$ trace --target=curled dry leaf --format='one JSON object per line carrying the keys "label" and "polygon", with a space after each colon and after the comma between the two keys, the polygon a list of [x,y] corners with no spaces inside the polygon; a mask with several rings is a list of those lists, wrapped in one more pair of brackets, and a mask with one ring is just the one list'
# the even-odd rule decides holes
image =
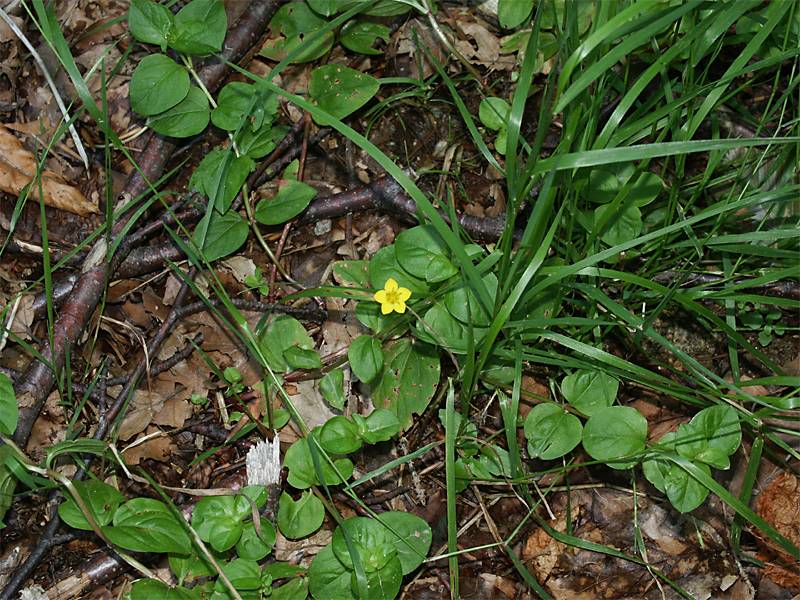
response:
{"label": "curled dry leaf", "polygon": [[[756,512],[777,531],[797,546],[800,545],[800,479],[787,471],[777,476],[759,495],[756,502]],[[765,566],[764,575],[782,587],[789,589],[794,593],[800,593],[800,563],[763,536],[759,536],[759,541],[770,557]]]}
{"label": "curled dry leaf", "polygon": [[[0,190],[18,196],[26,185],[33,180],[37,167],[37,162],[33,154],[24,148],[20,140],[15,136],[4,126],[0,123]],[[44,196],[44,203],[48,206],[83,216],[99,212],[98,208],[83,196],[77,188],[68,184],[57,174],[46,170],[42,176],[42,188]],[[39,191],[38,186],[34,185],[31,191],[31,198],[39,199]]]}

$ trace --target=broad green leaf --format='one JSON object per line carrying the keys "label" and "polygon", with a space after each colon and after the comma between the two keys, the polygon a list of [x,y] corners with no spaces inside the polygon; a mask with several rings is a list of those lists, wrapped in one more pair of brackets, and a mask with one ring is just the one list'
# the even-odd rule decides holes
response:
{"label": "broad green leaf", "polygon": [[169,587],[161,581],[154,579],[141,579],[134,582],[130,591],[130,600],[152,600],[156,598],[160,600],[200,600],[201,596],[196,591],[181,587]]}
{"label": "broad green leaf", "polygon": [[351,572],[337,558],[331,545],[327,545],[313,559],[308,571],[310,593],[315,600],[357,600],[357,596],[352,592],[350,584]]}
{"label": "broad green leaf", "polygon": [[[292,445],[284,456],[284,465],[289,471],[287,479],[290,485],[298,489],[306,489],[320,483],[306,438],[301,438]],[[335,470],[321,456],[321,471],[327,485],[336,485],[344,480],[349,479],[353,472],[353,464],[348,458],[338,458],[334,460]],[[337,473],[341,474],[341,479]]]}
{"label": "broad green leaf", "polygon": [[383,367],[384,359],[381,343],[378,339],[368,335],[361,335],[352,342],[348,349],[348,360],[352,371],[362,382],[371,383],[379,374]]}
{"label": "broad green leaf", "polygon": [[296,346],[302,349],[310,350],[314,348],[314,341],[308,334],[302,324],[296,319],[288,315],[278,315],[270,318],[264,330],[259,334],[259,342],[262,350],[271,368],[280,372],[287,372],[292,369],[285,357],[285,352],[289,349]]}
{"label": "broad green leaf", "polygon": [[333,263],[332,271],[335,279],[339,284],[348,287],[365,288],[369,288],[369,277],[368,273],[369,265],[369,261],[363,260],[342,260]]}
{"label": "broad green leaf", "polygon": [[352,517],[342,522],[334,532],[331,544],[338,560],[349,569],[353,569],[353,561],[344,538],[344,530],[346,529],[358,553],[365,571],[372,572],[382,569],[392,558],[396,558],[397,554],[396,540],[389,530],[382,525],[377,520],[365,517]]}
{"label": "broad green leaf", "polygon": [[437,282],[444,281],[459,272],[447,257],[447,247],[431,225],[421,225],[402,232],[397,236],[395,243],[397,262],[409,273],[418,278],[431,282]]}
{"label": "broad green leaf", "polygon": [[252,514],[251,504],[245,494],[241,493],[235,496],[219,496],[202,498],[197,504],[192,515],[192,526],[203,541],[210,542],[215,551],[222,552],[231,548],[238,542],[243,530],[243,519]]}
{"label": "broad green leaf", "polygon": [[428,345],[411,341],[407,337],[388,343],[384,350],[384,369],[373,389],[373,401],[376,407],[391,410],[397,417],[403,430],[407,429],[411,424],[413,414],[422,414],[438,387],[440,371],[440,363],[438,353]]}
{"label": "broad green leaf", "polygon": [[482,100],[479,106],[479,117],[484,126],[494,131],[500,131],[506,129],[511,108],[507,101],[501,98],[495,97],[487,97]]}
{"label": "broad green leaf", "polygon": [[408,512],[390,511],[380,514],[380,520],[387,528],[390,537],[394,542],[401,565],[403,575],[407,575],[417,569],[427,557],[432,541],[432,530],[426,521],[419,517]]}
{"label": "broad green leaf", "polygon": [[104,527],[103,531],[111,542],[125,549],[137,552],[168,552],[187,555],[192,549],[192,544],[182,525],[163,502],[147,498],[137,498],[127,502],[118,508],[114,515],[112,527]]}
{"label": "broad green leaf", "polygon": [[[477,327],[488,327],[491,322],[491,316],[478,300],[468,285],[462,282],[454,289],[444,295],[444,304],[451,315],[463,323],[471,323]],[[488,273],[481,278],[489,293],[493,302],[497,294],[498,282],[497,277],[492,273]]]}
{"label": "broad green leaf", "polygon": [[540,458],[544,460],[551,460],[563,456],[574,449],[580,443],[582,428],[579,419],[566,411],[556,403],[546,402],[537,405],[528,413],[524,425],[524,433],[528,443],[528,451],[532,458]]}
{"label": "broad green leaf", "polygon": [[[678,510],[683,513],[689,512],[700,506],[709,494],[709,490],[685,471],[677,465],[673,464],[668,470],[664,478],[664,490],[672,505]],[[698,464],[697,466],[710,476],[710,468],[704,464]]]}
{"label": "broad green leaf", "polygon": [[[215,126],[228,131],[235,131],[240,128],[253,130],[271,126],[274,117],[278,109],[278,99],[276,95],[266,91],[262,91],[259,98],[259,90],[255,85],[242,82],[232,82],[224,85],[217,98],[217,105],[211,113],[211,121]],[[258,110],[260,118],[256,120],[253,114],[254,110]]]}
{"label": "broad green leaf", "polygon": [[404,2],[399,2],[396,0],[378,0],[375,4],[371,5],[364,13],[365,15],[382,17],[395,16],[407,13],[412,9],[411,4]]}
{"label": "broad green leaf", "polygon": [[245,524],[242,534],[235,547],[238,557],[251,560],[259,561],[268,555],[271,551],[276,539],[276,532],[271,522],[261,517],[260,522],[261,536],[260,538],[252,521]]}
{"label": "broad green leaf", "polygon": [[[242,596],[243,600],[252,598],[259,600],[262,595],[258,592],[262,584],[260,567],[256,561],[240,558],[223,565],[222,570],[230,582]],[[214,595],[212,596],[214,600],[233,600],[221,578],[217,578],[214,587]],[[251,595],[245,593],[249,591],[257,592]]]}
{"label": "broad green leaf", "polygon": [[692,429],[703,435],[707,441],[708,447],[717,449],[726,455],[731,455],[737,450],[741,442],[741,426],[736,409],[729,405],[718,405],[701,410],[690,422]]}
{"label": "broad green leaf", "polygon": [[376,408],[372,413],[365,418],[361,415],[357,414],[352,415],[353,420],[357,427],[359,436],[368,444],[374,444],[389,440],[399,433],[400,426],[397,416],[391,411],[384,409]]}
{"label": "broad green leaf", "polygon": [[180,582],[199,577],[207,577],[215,574],[215,570],[212,564],[194,554],[188,555],[177,555],[171,554],[168,558],[170,569]]}
{"label": "broad green leaf", "polygon": [[296,346],[292,346],[284,351],[284,358],[291,369],[305,369],[307,370],[318,369],[322,367],[321,359],[318,352],[313,349],[306,349]]}
{"label": "broad green leaf", "polygon": [[627,242],[639,236],[643,226],[640,208],[635,206],[619,207],[615,208],[610,204],[598,206],[594,211],[594,224],[604,221],[605,225],[601,238],[606,244],[613,246]]}
{"label": "broad green leaf", "polygon": [[307,0],[308,5],[317,13],[326,17],[331,16],[341,11],[346,4],[341,0]]}
{"label": "broad green leaf", "polygon": [[0,531],[6,526],[3,520],[13,501],[13,494],[17,483],[17,479],[11,471],[5,461],[9,458],[11,450],[8,445],[0,446]]}
{"label": "broad green leaf", "polygon": [[334,33],[329,31],[322,35],[318,41],[308,44],[305,40],[311,37],[326,26],[326,20],[314,13],[305,2],[289,2],[278,9],[269,24],[269,37],[261,50],[260,54],[272,60],[281,61],[296,49],[302,46],[305,48],[294,58],[294,63],[308,62],[318,58],[330,50],[334,41]]}
{"label": "broad green leaf", "polygon": [[148,126],[160,135],[175,137],[189,137],[202,132],[208,124],[210,115],[208,99],[204,93],[197,87],[192,86],[189,90],[187,95],[178,104],[159,114],[152,116],[148,119]]}
{"label": "broad green leaf", "polygon": [[308,579],[303,577],[294,579],[285,584],[273,589],[271,594],[269,597],[270,600],[305,600],[307,597],[309,584]]}
{"label": "broad green leaf", "polygon": [[238,213],[230,211],[224,214],[213,211],[211,221],[206,232],[205,240],[202,246],[202,251],[206,259],[210,262],[232,254],[242,246],[246,240],[249,232],[248,224]]}
{"label": "broad green leaf", "polygon": [[339,410],[343,410],[346,401],[344,389],[344,370],[340,367],[325,374],[320,381],[319,386],[320,392],[325,400],[333,407]]}
{"label": "broad green leaf", "polygon": [[343,65],[329,64],[317,68],[312,72],[308,90],[310,98],[315,101],[318,106],[329,113],[335,118],[342,119],[360,108],[370,100],[377,92],[380,86],[378,80],[369,75]]}
{"label": "broad green leaf", "polygon": [[582,369],[567,376],[562,380],[561,389],[564,396],[569,403],[582,414],[589,417],[601,410],[612,405],[616,398],[619,385],[619,381],[605,372]]}
{"label": "broad green leaf", "polygon": [[280,187],[278,192],[274,198],[261,200],[255,210],[255,219],[261,223],[268,225],[275,225],[283,223],[295,217],[305,209],[316,194],[316,190],[303,182],[292,180],[287,180]]}
{"label": "broad green leaf", "polygon": [[280,496],[277,520],[278,527],[283,535],[290,539],[300,539],[313,533],[320,528],[324,519],[325,510],[321,501],[310,490],[302,493],[300,498],[296,501],[284,491]]}
{"label": "broad green leaf", "polygon": [[[424,313],[414,326],[414,331],[417,338],[433,345],[443,346],[457,354],[465,354],[468,350],[469,331],[468,326],[454,318],[441,302],[436,302],[431,308]],[[474,327],[472,331],[473,343],[478,344],[485,336],[487,328]]]}
{"label": "broad green leaf", "polygon": [[248,127],[241,129],[235,138],[238,147],[241,154],[244,154],[254,159],[262,158],[274,150],[278,141],[282,139],[286,134],[288,130],[287,126],[281,125],[267,126],[265,125],[254,131]]}
{"label": "broad green leaf", "polygon": [[377,39],[381,39],[388,44],[389,40],[390,30],[386,25],[367,21],[348,21],[342,28],[339,39],[343,46],[349,50],[359,53],[369,55],[380,55],[384,52],[373,47]]}
{"label": "broad green leaf", "polygon": [[[110,523],[118,506],[124,501],[124,497],[116,488],[97,480],[74,481],[73,485],[86,506],[91,512],[96,523],[102,527]],[[58,509],[59,516],[66,524],[76,529],[87,530],[92,530],[92,527],[70,494]]]}
{"label": "broad green leaf", "polygon": [[128,15],[129,31],[134,38],[141,42],[160,46],[162,51],[166,51],[167,40],[173,25],[173,16],[167,7],[151,0],[132,0]]}
{"label": "broad green leaf", "polygon": [[394,278],[400,287],[407,287],[412,293],[412,297],[425,295],[429,289],[423,277],[419,279],[401,267],[397,259],[395,244],[382,248],[374,254],[369,263],[369,278],[371,287],[376,290],[384,288],[386,281],[390,278]]}
{"label": "broad green leaf", "polygon": [[[378,600],[392,600],[396,598],[400,590],[402,582],[402,566],[397,556],[392,556],[390,560],[380,569],[366,572],[366,588],[362,594],[367,598]],[[351,589],[355,592],[358,588],[356,573],[351,573]]]}
{"label": "broad green leaf", "polygon": [[246,156],[236,157],[231,149],[215,149],[205,156],[195,170],[190,180],[190,187],[206,196],[219,213],[225,213],[230,207],[233,200],[245,182],[250,172],[255,166],[253,160]]}
{"label": "broad green leaf", "polygon": [[517,27],[527,20],[531,14],[533,6],[533,0],[498,0],[497,5],[497,14],[500,24],[503,28],[510,29]]}
{"label": "broad green leaf", "polygon": [[145,57],[136,68],[131,78],[130,85],[130,98],[131,108],[141,115],[146,116],[159,114],[177,105],[186,98],[190,90],[190,81],[188,72],[185,68],[166,56],[158,54]]}
{"label": "broad green leaf", "polygon": [[9,436],[13,435],[17,426],[19,412],[16,398],[12,382],[7,375],[0,373],[0,433]]}
{"label": "broad green leaf", "polygon": [[357,451],[362,445],[362,441],[359,434],[357,425],[349,419],[343,416],[334,416],[327,421],[322,427],[319,434],[319,439],[322,446],[327,452],[334,454],[347,454]]}
{"label": "broad green leaf", "polygon": [[221,51],[227,29],[227,17],[222,0],[192,0],[177,13],[169,40],[169,46],[175,50],[188,54],[203,55]]}
{"label": "broad green leaf", "polygon": [[631,467],[637,462],[638,458],[626,458],[644,451],[647,434],[647,422],[644,416],[635,409],[627,406],[612,406],[598,411],[585,424],[583,434],[583,445],[588,454],[596,460],[604,462],[610,467],[616,469],[625,469]]}

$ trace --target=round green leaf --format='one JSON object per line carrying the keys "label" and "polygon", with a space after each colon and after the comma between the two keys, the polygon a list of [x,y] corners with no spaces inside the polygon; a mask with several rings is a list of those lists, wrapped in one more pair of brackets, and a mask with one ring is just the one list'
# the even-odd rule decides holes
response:
{"label": "round green leaf", "polygon": [[298,539],[308,536],[320,528],[324,519],[325,511],[322,503],[310,490],[302,493],[300,498],[296,501],[284,491],[280,496],[277,523],[282,534],[289,539]]}
{"label": "round green leaf", "polygon": [[344,372],[342,368],[337,368],[323,376],[319,383],[319,390],[325,400],[333,407],[339,410],[343,410],[346,401],[344,389]]}
{"label": "round green leaf", "polygon": [[284,351],[284,357],[288,365],[293,369],[304,369],[308,370],[322,368],[321,360],[318,352],[313,349],[304,349],[297,346],[293,346]]}
{"label": "round green leaf", "polygon": [[[491,316],[489,311],[493,311],[493,305],[486,310],[467,284],[462,283],[457,287],[444,295],[444,304],[451,315],[463,323],[471,323],[477,327],[488,327],[491,321]],[[497,277],[492,273],[488,273],[481,278],[493,302],[496,296],[498,285]]]}
{"label": "round green leaf", "polygon": [[353,341],[348,349],[348,358],[351,369],[356,376],[363,382],[368,383],[372,382],[378,375],[383,367],[384,359],[382,348],[380,341],[373,337],[368,335],[361,335]]}
{"label": "round green leaf", "polygon": [[177,13],[169,40],[169,46],[176,50],[187,54],[204,55],[220,51],[226,34],[227,26],[227,17],[222,0],[192,0]]}
{"label": "round green leaf", "polygon": [[601,236],[602,241],[611,246],[630,241],[640,235],[643,226],[641,212],[637,206],[620,207],[614,208],[613,204],[607,204],[597,207],[594,211],[594,223],[605,221],[604,231]]}
{"label": "round green leaf", "polygon": [[308,334],[303,325],[296,319],[288,315],[279,315],[271,318],[264,330],[259,336],[260,347],[271,368],[277,371],[288,372],[291,368],[285,357],[285,352],[294,346],[309,350],[314,348],[314,341]]}
{"label": "round green leaf", "polygon": [[633,184],[626,201],[631,202],[638,207],[645,206],[654,200],[660,194],[664,187],[664,183],[658,175],[650,172],[643,172]]}
{"label": "round green leaf", "polygon": [[[74,481],[73,486],[91,513],[96,523],[102,527],[110,523],[117,508],[123,501],[124,497],[116,488],[97,480]],[[93,530],[91,525],[71,495],[57,508],[59,515],[66,524],[76,529],[87,530]]]}
{"label": "round green leaf", "polygon": [[394,600],[399,592],[402,582],[402,567],[398,557],[394,555],[381,569],[366,572],[366,588],[359,592],[358,580],[354,571],[351,575],[351,588],[354,592],[358,591],[360,597],[378,600]]}
{"label": "round green leaf", "polygon": [[438,353],[426,344],[418,342],[413,343],[407,337],[388,343],[384,350],[384,368],[372,391],[373,402],[377,408],[389,409],[396,415],[400,423],[401,429],[407,429],[411,424],[413,414],[421,414],[427,407],[438,386],[440,371],[440,361]]}
{"label": "round green leaf", "polygon": [[234,198],[245,182],[254,165],[253,160],[246,156],[236,157],[231,149],[215,149],[206,155],[197,167],[190,180],[190,187],[196,191],[205,194],[219,213],[225,213],[229,209]]}
{"label": "round green leaf", "polygon": [[419,567],[427,557],[432,541],[432,530],[426,521],[415,515],[405,512],[391,511],[380,514],[380,520],[387,528],[397,550],[397,555],[400,561],[403,575],[407,575]]}
{"label": "round green leaf", "polygon": [[[252,560],[238,558],[226,564],[223,563],[222,570],[232,585],[240,592],[256,591],[260,589],[262,584],[261,577],[261,571],[258,563]],[[216,580],[214,587],[214,596],[215,600],[229,597],[226,586],[221,577]],[[246,598],[253,597],[250,595],[241,594]],[[256,594],[254,598],[260,598],[260,594]]]}
{"label": "round green leaf", "polygon": [[[417,321],[414,330],[417,338],[437,346],[444,346],[456,354],[462,354],[468,352],[469,329],[467,325],[455,319],[447,309],[440,302],[436,302],[431,308],[421,315],[421,320]],[[485,335],[487,328],[472,327],[473,344],[479,343]]]}
{"label": "round green leaf", "polygon": [[[369,279],[371,287],[376,290],[384,288],[386,281],[390,278],[394,278],[400,287],[407,287],[412,293],[412,297],[425,295],[430,290],[424,279],[424,273],[420,279],[401,267],[397,259],[396,245],[393,244],[382,248],[374,254],[369,263]],[[379,306],[376,302],[373,306]]]}
{"label": "round green leaf", "polygon": [[326,26],[326,21],[312,11],[305,2],[289,2],[278,9],[269,24],[269,37],[259,54],[276,61],[281,61],[297,49],[302,47],[301,51],[293,58],[293,62],[297,63],[315,60],[330,50],[334,42],[334,33],[330,30],[320,36],[318,40],[310,44],[306,41]]}
{"label": "round green leaf", "polygon": [[321,550],[313,559],[308,571],[309,587],[311,594],[315,600],[357,600],[357,596],[353,594],[350,584],[351,572],[337,558],[330,544]]}
{"label": "round green leaf", "polygon": [[259,89],[254,85],[242,82],[232,82],[225,85],[219,93],[217,99],[217,105],[211,113],[211,120],[214,125],[228,131],[234,131],[249,126],[255,109],[259,110],[261,115],[261,123],[253,124],[255,129],[271,125],[272,120],[278,109],[278,97],[273,93],[262,91],[261,98],[257,98]]}
{"label": "round green leaf", "polygon": [[258,204],[255,211],[255,220],[267,225],[274,225],[283,223],[295,217],[305,209],[316,194],[316,190],[307,184],[294,180],[288,180],[282,185],[274,198],[270,199],[262,199]]}
{"label": "round green leaf", "polygon": [[278,587],[273,588],[268,600],[306,600],[308,593],[308,579],[304,577],[296,578]]}
{"label": "round green leaf", "polygon": [[636,464],[638,458],[619,460],[628,457],[638,454],[644,450],[647,434],[647,422],[644,416],[632,407],[622,406],[612,406],[598,411],[587,421],[583,433],[583,446],[587,453],[594,459],[604,462],[610,467],[616,469],[626,469]]}
{"label": "round green leaf", "polygon": [[[284,458],[284,464],[289,471],[287,479],[290,485],[298,489],[305,489],[320,483],[306,438],[301,438],[290,447]],[[327,485],[335,485],[342,482],[342,478],[349,479],[353,472],[353,464],[349,459],[343,458],[334,459],[335,470],[325,460],[321,459],[321,471]],[[341,479],[337,473],[341,474]]]}
{"label": "round green leaf", "polygon": [[234,496],[203,497],[197,504],[192,515],[192,526],[202,540],[210,543],[216,551],[223,552],[233,547],[238,541],[241,536],[243,528],[241,511]]}
{"label": "round green leaf", "polygon": [[495,131],[506,130],[511,107],[506,100],[496,97],[487,97],[482,100],[479,106],[479,117],[484,126]]}
{"label": "round green leaf", "polygon": [[210,115],[208,99],[204,93],[197,87],[191,87],[185,97],[176,105],[163,112],[151,117],[148,121],[148,125],[156,132],[164,136],[181,137],[190,137],[203,131],[208,124]]}
{"label": "round green leaf", "polygon": [[258,533],[252,521],[245,525],[241,537],[235,546],[238,557],[251,560],[259,561],[268,555],[271,551],[276,539],[276,532],[271,522],[266,519],[260,518],[261,538]]}
{"label": "round green leaf", "polygon": [[727,455],[731,455],[738,449],[742,438],[740,421],[736,409],[729,405],[718,405],[701,410],[690,422],[691,429],[704,437],[708,447],[716,449]]}
{"label": "round green leaf", "polygon": [[528,451],[532,458],[540,458],[544,460],[551,460],[565,455],[577,446],[581,438],[582,427],[578,418],[567,412],[556,403],[546,402],[535,406],[527,415],[524,425],[524,433],[528,443]]}
{"label": "round green leaf", "polygon": [[132,0],[128,15],[129,28],[131,35],[139,41],[145,43],[158,45],[165,52],[169,34],[173,24],[173,16],[167,7],[151,0]]}
{"label": "round green leaf", "polygon": [[[664,490],[672,505],[678,510],[683,513],[689,512],[700,506],[709,494],[709,490],[678,465],[672,464],[664,478]],[[706,465],[701,463],[696,465],[710,476],[710,468]]]}
{"label": "round green leaf", "polygon": [[506,29],[511,29],[520,25],[529,18],[533,7],[533,0],[498,0],[497,7],[497,15],[501,26]]}
{"label": "round green leaf", "polygon": [[190,88],[190,81],[188,72],[185,68],[163,54],[156,54],[145,57],[139,64],[132,75],[130,83],[130,101],[132,109],[141,115],[146,116],[159,114],[177,105],[186,98]]}
{"label": "round green leaf", "polygon": [[380,84],[377,79],[369,75],[342,65],[328,64],[315,69],[312,73],[308,89],[309,95],[317,104],[321,108],[336,118],[342,119],[366,104],[377,92]]}
{"label": "round green leaf", "polygon": [[384,53],[373,47],[377,39],[381,39],[388,44],[389,39],[390,29],[385,25],[378,23],[363,21],[348,21],[341,29],[339,40],[344,47],[354,52],[369,55],[379,55]]}
{"label": "round green leaf", "polygon": [[383,441],[387,441],[398,434],[400,425],[397,416],[391,411],[384,409],[376,408],[372,413],[365,418],[357,414],[352,415],[353,421],[357,426],[359,435],[367,444],[375,444]]}
{"label": "round green leaf", "polygon": [[395,242],[397,262],[408,272],[416,277],[431,282],[437,282],[444,281],[459,272],[447,257],[447,247],[431,225],[421,225],[402,232],[398,235]]}
{"label": "round green leaf", "polygon": [[612,405],[617,395],[619,384],[618,380],[604,372],[584,369],[576,371],[562,380],[561,390],[567,401],[583,415],[590,416],[603,409]]}
{"label": "round green leaf", "polygon": [[12,382],[7,375],[0,373],[0,433],[11,437],[15,432],[18,420],[19,410]]}
{"label": "round green leaf", "polygon": [[326,451],[335,454],[348,454],[354,452],[360,448],[362,444],[357,425],[344,416],[334,416],[327,421],[322,427],[319,435],[320,443]]}
{"label": "round green leaf", "polygon": [[249,231],[248,223],[237,213],[230,211],[224,214],[212,211],[211,219],[202,248],[203,254],[208,261],[213,261],[231,254],[240,248],[247,238]]}
{"label": "round green leaf", "polygon": [[353,517],[342,522],[334,532],[331,544],[338,560],[349,569],[353,569],[353,562],[344,535],[345,528],[357,551],[363,567],[366,572],[378,571],[387,565],[391,559],[396,557],[397,553],[394,536],[378,521],[367,517]]}

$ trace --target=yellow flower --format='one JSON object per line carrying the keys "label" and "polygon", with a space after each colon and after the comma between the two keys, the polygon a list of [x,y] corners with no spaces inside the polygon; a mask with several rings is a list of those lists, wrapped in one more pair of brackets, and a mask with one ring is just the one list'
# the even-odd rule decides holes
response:
{"label": "yellow flower", "polygon": [[404,287],[400,287],[394,278],[389,278],[386,282],[383,290],[377,291],[374,295],[374,299],[381,304],[381,313],[385,315],[395,311],[399,313],[404,313],[406,309],[406,301],[411,297],[411,291]]}

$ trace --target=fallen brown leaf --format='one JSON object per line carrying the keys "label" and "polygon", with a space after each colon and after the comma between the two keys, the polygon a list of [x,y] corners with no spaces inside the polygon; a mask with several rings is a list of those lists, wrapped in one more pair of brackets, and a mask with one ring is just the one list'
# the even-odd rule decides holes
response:
{"label": "fallen brown leaf", "polygon": [[[33,180],[38,166],[35,157],[22,145],[21,141],[8,130],[4,125],[0,124],[0,190],[17,196],[22,192],[23,188]],[[44,197],[44,203],[48,206],[83,216],[99,212],[97,206],[87,200],[77,188],[68,184],[57,174],[46,170],[42,175],[41,186]],[[33,185],[31,191],[31,198],[39,199],[39,190],[37,185]]]}

